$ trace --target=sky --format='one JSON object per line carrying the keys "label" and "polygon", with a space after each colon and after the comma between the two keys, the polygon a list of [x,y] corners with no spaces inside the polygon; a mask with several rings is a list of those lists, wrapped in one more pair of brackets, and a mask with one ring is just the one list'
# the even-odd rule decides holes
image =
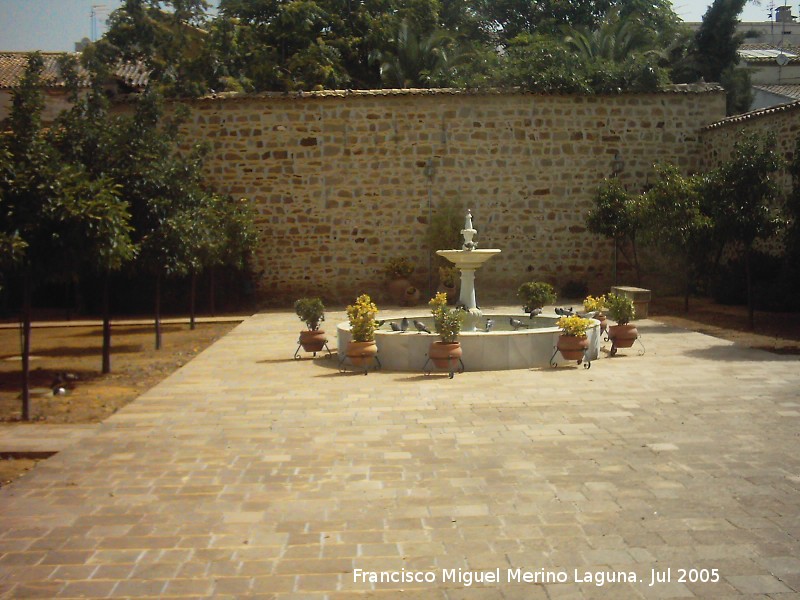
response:
{"label": "sky", "polygon": [[[105,29],[105,20],[109,13],[120,6],[122,0],[0,0],[0,51],[74,51],[74,43],[84,38],[102,35]],[[673,9],[685,21],[700,21],[711,0],[674,0]],[[749,1],[739,19],[743,21],[766,21],[771,0],[761,0],[760,3]],[[776,6],[783,6],[786,0],[772,0]],[[798,15],[798,6],[790,4],[793,14]],[[93,7],[96,15],[92,19]]]}

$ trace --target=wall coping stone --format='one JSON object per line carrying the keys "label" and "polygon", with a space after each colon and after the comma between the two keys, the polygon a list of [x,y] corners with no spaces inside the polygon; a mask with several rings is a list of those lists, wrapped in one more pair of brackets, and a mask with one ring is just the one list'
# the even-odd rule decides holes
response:
{"label": "wall coping stone", "polygon": [[618,94],[578,94],[531,92],[515,88],[482,88],[478,89],[452,88],[431,88],[377,89],[371,90],[349,89],[285,92],[266,92],[252,93],[226,92],[210,94],[199,98],[182,100],[207,101],[224,100],[228,101],[262,99],[284,100],[342,98],[349,97],[404,96],[440,96],[444,95],[475,96],[533,95],[550,97],[559,96],[567,97],[580,96],[591,98],[663,94],[688,94],[723,93],[724,89],[716,83],[698,83],[696,84],[675,84],[667,86],[656,92],[622,92]]}

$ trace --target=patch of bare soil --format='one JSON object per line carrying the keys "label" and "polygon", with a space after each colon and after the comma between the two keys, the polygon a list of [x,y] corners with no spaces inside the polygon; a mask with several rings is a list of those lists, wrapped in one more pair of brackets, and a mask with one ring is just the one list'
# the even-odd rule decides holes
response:
{"label": "patch of bare soil", "polygon": [[[52,423],[87,423],[100,422],[159,382],[233,328],[235,323],[198,323],[194,331],[186,324],[168,324],[163,326],[162,349],[155,351],[153,325],[121,325],[112,327],[112,343],[111,374],[100,374],[102,340],[100,327],[58,327],[33,329],[31,347],[31,420]],[[21,417],[20,331],[15,329],[0,329],[0,421],[18,421]],[[64,393],[52,390],[60,375],[63,380]]]}
{"label": "patch of bare soil", "polygon": [[683,298],[671,298],[655,298],[650,307],[650,317],[667,324],[725,339],[744,346],[768,351],[778,354],[800,354],[800,314],[756,311],[754,316],[755,326],[751,331],[747,326],[747,307],[722,305],[705,298],[691,298],[688,313],[684,311]]}

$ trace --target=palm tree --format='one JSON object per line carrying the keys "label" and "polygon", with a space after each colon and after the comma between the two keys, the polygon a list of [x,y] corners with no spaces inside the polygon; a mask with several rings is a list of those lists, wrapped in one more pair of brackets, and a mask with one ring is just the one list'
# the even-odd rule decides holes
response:
{"label": "palm tree", "polygon": [[459,57],[452,37],[445,31],[435,31],[426,35],[420,35],[410,27],[407,21],[403,21],[400,25],[390,50],[383,51],[377,50],[371,54],[371,59],[379,63],[382,82],[385,86],[403,88],[448,85],[451,71],[456,65]]}

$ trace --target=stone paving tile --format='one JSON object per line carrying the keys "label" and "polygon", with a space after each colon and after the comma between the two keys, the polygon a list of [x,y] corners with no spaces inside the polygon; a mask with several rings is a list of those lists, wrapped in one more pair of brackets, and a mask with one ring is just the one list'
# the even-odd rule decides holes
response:
{"label": "stone paving tile", "polygon": [[[388,372],[338,374],[335,359],[292,360],[298,326],[294,314],[279,312],[255,315],[152,390],[0,493],[0,598],[136,597],[341,599],[345,598],[404,598],[571,598],[788,597],[800,594],[800,449],[797,434],[799,359],[740,348],[721,340],[642,320],[647,353],[625,352],[595,361],[590,369],[567,368],[458,374],[454,379]],[[433,583],[356,581],[355,571],[430,574]],[[508,580],[515,571],[562,577],[563,582],[529,583]],[[633,573],[637,581],[616,583],[580,580],[587,574]],[[459,573],[498,572],[499,581],[467,585]],[[681,569],[718,574],[719,582],[680,581]],[[652,571],[670,574],[669,581],[649,585]],[[328,322],[343,320],[343,313],[331,313]]]}

